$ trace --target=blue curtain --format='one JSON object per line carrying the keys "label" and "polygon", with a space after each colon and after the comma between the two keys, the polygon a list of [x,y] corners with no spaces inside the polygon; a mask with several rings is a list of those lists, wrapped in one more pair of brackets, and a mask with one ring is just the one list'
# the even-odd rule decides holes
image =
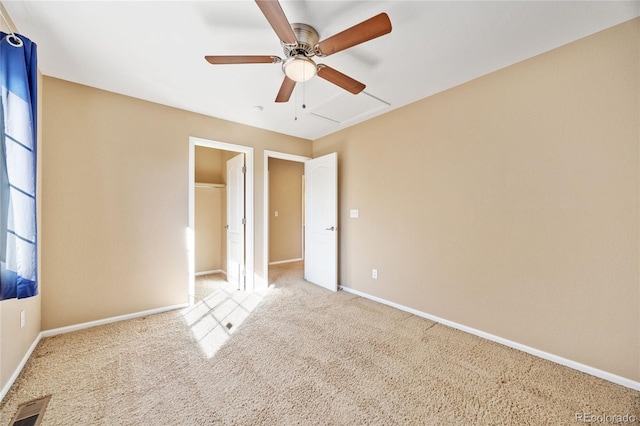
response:
{"label": "blue curtain", "polygon": [[26,298],[38,294],[37,275],[36,177],[37,60],[36,55],[36,45],[24,36],[16,35],[22,43],[21,47],[11,34],[0,31],[0,81],[1,95],[0,118],[1,141],[0,160],[0,300],[12,298]]}

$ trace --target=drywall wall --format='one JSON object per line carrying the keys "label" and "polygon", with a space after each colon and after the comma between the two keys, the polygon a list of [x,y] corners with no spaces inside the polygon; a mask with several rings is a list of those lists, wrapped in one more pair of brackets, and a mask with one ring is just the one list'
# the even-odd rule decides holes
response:
{"label": "drywall wall", "polygon": [[212,183],[223,183],[225,180],[226,167],[223,167],[222,156],[224,151],[200,146],[195,146],[194,164],[195,174],[195,182]]}
{"label": "drywall wall", "polygon": [[296,162],[269,157],[269,262],[276,262],[296,260],[303,258],[303,227],[302,209],[303,201],[303,185],[304,163]]}
{"label": "drywall wall", "polygon": [[[339,153],[340,225],[340,283],[344,286],[636,381],[640,379],[639,196],[640,84],[640,19],[636,19],[313,142],[313,157],[335,151]],[[359,219],[349,219],[348,210],[360,209]],[[378,268],[378,280],[371,279],[371,269]]]}
{"label": "drywall wall", "polygon": [[194,257],[196,273],[215,271],[222,269],[222,240],[223,236],[222,213],[222,200],[223,188],[217,187],[202,187],[196,186],[195,191],[195,210],[194,239],[195,255]]}
{"label": "drywall wall", "polygon": [[[11,299],[0,302],[0,390],[4,389],[41,331],[41,296],[38,295],[27,299]],[[41,118],[38,122],[37,135],[37,187],[36,191],[37,213],[38,217],[37,226],[41,231],[42,203],[41,167],[42,161],[42,121]],[[42,118],[42,75],[38,72],[38,86],[40,90],[38,94],[38,117]],[[8,19],[12,29],[18,31],[10,19],[3,5],[0,3],[0,9],[4,15]],[[25,311],[25,327],[21,329],[20,322],[21,311]],[[0,30],[5,32],[9,31],[4,22],[0,20]],[[43,288],[42,283],[42,276],[39,272],[39,291],[42,295]],[[42,250],[40,249],[38,255],[38,264],[40,273],[40,262]],[[41,233],[38,233],[38,245],[41,249]]]}
{"label": "drywall wall", "polygon": [[[42,253],[46,253],[42,259],[42,326],[45,330],[188,302],[188,283],[187,242],[189,173],[188,162],[190,136],[253,147],[255,158],[262,158],[264,149],[310,156],[312,142],[164,106],[44,76],[43,119]],[[267,280],[263,276],[263,163],[256,160],[254,169],[255,243],[255,271],[257,280]]]}

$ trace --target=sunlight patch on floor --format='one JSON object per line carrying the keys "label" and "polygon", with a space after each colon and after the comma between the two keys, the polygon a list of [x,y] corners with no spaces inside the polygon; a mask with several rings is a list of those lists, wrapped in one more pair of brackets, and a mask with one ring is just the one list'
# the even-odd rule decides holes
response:
{"label": "sunlight patch on floor", "polygon": [[208,358],[212,358],[215,354],[238,328],[250,315],[260,303],[269,291],[252,293],[238,290],[225,281],[218,284],[211,294],[181,312],[183,319],[190,329],[192,336],[198,343],[202,351]]}

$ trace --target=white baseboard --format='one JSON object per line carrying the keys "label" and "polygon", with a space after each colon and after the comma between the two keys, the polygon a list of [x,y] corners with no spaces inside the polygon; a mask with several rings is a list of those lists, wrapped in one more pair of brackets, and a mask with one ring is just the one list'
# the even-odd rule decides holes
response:
{"label": "white baseboard", "polygon": [[215,269],[217,270],[213,270],[198,272],[195,273],[195,276],[200,276],[214,274],[222,274],[226,275],[226,271],[224,271],[221,269]]}
{"label": "white baseboard", "polygon": [[275,265],[280,264],[291,263],[301,261],[305,259],[301,258],[297,258],[295,259],[284,260],[280,261],[270,262],[269,265]]}
{"label": "white baseboard", "polygon": [[429,314],[377,297],[352,289],[348,287],[340,286],[341,290],[390,306],[395,308],[439,323],[468,333],[527,353],[594,376],[620,385],[635,390],[640,391],[640,381],[636,381],[568,359],[531,347],[460,324]]}
{"label": "white baseboard", "polygon": [[88,322],[75,325],[48,330],[40,332],[24,356],[22,360],[12,375],[3,388],[0,394],[0,401],[2,401],[26,364],[36,347],[42,338],[48,337],[102,325],[141,317],[149,315],[156,314],[187,307],[189,303],[185,303],[135,313]]}
{"label": "white baseboard", "polygon": [[180,304],[129,314],[93,321],[70,326],[64,327],[43,331],[40,333],[41,337],[49,337],[93,327],[112,323],[141,317],[165,312],[177,309],[185,308],[190,305],[187,303]]}
{"label": "white baseboard", "polygon": [[42,337],[42,333],[39,333],[16,369],[0,392],[0,403],[9,391],[12,386],[29,359]]}

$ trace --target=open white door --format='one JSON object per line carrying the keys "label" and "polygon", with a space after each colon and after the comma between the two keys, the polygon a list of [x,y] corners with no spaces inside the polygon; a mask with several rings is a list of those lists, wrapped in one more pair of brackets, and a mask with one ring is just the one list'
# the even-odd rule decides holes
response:
{"label": "open white door", "polygon": [[241,290],[245,289],[244,271],[245,249],[244,245],[245,237],[245,208],[244,204],[245,196],[245,182],[244,155],[240,154],[227,161],[227,223],[226,227],[227,233],[227,281]]}
{"label": "open white door", "polygon": [[337,153],[333,153],[305,162],[305,251],[304,274],[305,280],[337,292],[337,227],[338,223],[337,194]]}

